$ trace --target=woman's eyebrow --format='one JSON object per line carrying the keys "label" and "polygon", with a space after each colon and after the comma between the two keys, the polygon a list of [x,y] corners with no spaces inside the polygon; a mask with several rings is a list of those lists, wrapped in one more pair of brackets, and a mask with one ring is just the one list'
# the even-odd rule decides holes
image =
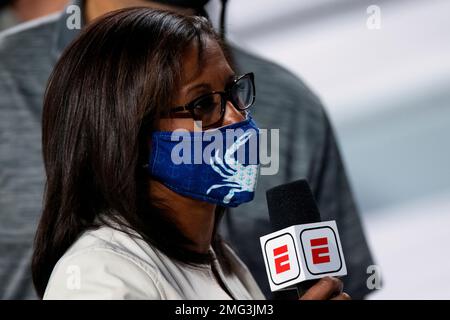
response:
{"label": "woman's eyebrow", "polygon": [[212,90],[210,84],[206,83],[201,83],[193,85],[187,87],[186,90],[188,92],[200,89],[203,89]]}
{"label": "woman's eyebrow", "polygon": [[[186,90],[187,92],[196,91],[200,89],[208,90],[210,91],[214,91],[209,83],[200,83],[198,84],[194,84],[187,87]],[[236,74],[234,73],[227,77],[227,79],[225,82],[226,85],[230,83],[236,78]]]}

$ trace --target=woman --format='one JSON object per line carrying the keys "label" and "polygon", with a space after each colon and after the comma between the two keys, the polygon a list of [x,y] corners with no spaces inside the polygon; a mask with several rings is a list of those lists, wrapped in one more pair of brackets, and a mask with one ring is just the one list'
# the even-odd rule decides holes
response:
{"label": "woman", "polygon": [[[114,12],[91,24],[65,52],[56,66],[50,79],[45,98],[43,113],[43,151],[47,181],[43,214],[37,231],[33,261],[33,278],[38,294],[46,299],[264,299],[263,295],[247,269],[230,247],[222,242],[216,230],[225,206],[237,206],[252,199],[258,172],[258,163],[251,155],[258,129],[247,112],[254,102],[253,74],[237,76],[227,59],[216,35],[206,19],[141,8],[134,8]],[[346,298],[339,280],[328,278],[311,289],[305,296],[311,298]],[[229,130],[241,132],[231,142],[221,141],[211,150],[207,136],[220,137]],[[199,142],[201,155],[206,154],[206,161],[189,161],[198,151]],[[242,157],[237,156],[242,146],[247,148]],[[187,149],[178,149],[183,138]],[[180,140],[173,139],[176,132]]]}

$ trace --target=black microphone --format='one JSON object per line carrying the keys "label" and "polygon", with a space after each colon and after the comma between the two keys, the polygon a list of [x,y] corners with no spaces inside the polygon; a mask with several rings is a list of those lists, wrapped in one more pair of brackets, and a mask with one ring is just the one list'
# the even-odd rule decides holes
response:
{"label": "black microphone", "polygon": [[307,180],[300,180],[275,187],[267,191],[266,195],[270,220],[274,232],[261,238],[261,244],[272,291],[291,287],[295,285],[300,297],[322,277],[329,275],[346,275],[346,269],[335,221],[322,222],[319,210]]}
{"label": "black microphone", "polygon": [[300,180],[278,186],[268,190],[266,194],[270,220],[273,230],[279,230],[294,225],[318,222],[321,222],[321,217],[315,200],[308,182],[305,180]]}

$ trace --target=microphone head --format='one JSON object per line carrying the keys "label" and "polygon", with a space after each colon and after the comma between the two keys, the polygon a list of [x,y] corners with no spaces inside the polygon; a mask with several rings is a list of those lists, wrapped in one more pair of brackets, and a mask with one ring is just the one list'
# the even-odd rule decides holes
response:
{"label": "microphone head", "polygon": [[274,187],[266,192],[266,196],[271,224],[274,230],[278,230],[295,225],[319,222],[321,221],[320,213],[310,187],[307,181],[303,179],[286,184]]}

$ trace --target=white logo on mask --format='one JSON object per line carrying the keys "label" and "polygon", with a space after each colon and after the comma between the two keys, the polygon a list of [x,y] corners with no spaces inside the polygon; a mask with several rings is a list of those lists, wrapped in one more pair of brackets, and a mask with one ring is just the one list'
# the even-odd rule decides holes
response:
{"label": "white logo on mask", "polygon": [[214,171],[218,173],[223,179],[224,184],[217,184],[213,185],[207,190],[206,194],[208,194],[214,189],[225,187],[229,187],[230,189],[228,193],[223,200],[225,204],[229,203],[235,193],[247,191],[248,192],[253,192],[256,185],[256,180],[258,175],[259,165],[242,165],[234,156],[238,149],[248,141],[251,136],[251,132],[246,132],[241,136],[225,151],[224,163],[219,155],[219,150],[216,149],[214,156],[210,160],[210,164]]}

